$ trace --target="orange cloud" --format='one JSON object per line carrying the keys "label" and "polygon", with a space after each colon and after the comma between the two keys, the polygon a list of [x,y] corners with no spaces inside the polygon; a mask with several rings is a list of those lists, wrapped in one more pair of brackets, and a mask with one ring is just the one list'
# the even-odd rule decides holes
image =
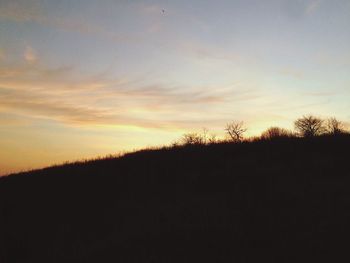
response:
{"label": "orange cloud", "polygon": [[0,61],[5,58],[5,53],[0,47]]}
{"label": "orange cloud", "polygon": [[35,63],[38,59],[37,52],[30,46],[26,46],[24,53],[24,55],[23,55],[25,60],[29,63]]}
{"label": "orange cloud", "polygon": [[[95,76],[83,76],[71,67],[47,68],[42,64],[28,63],[18,65],[0,65],[0,111],[15,113],[30,117],[51,119],[68,124],[79,125],[103,125],[120,126],[125,125],[144,128],[173,129],[179,125],[188,127],[188,123],[196,124],[196,120],[200,119],[202,123],[219,119],[215,114],[216,110],[229,103],[247,101],[254,99],[258,96],[254,91],[247,91],[233,92],[232,87],[184,87],[157,85],[146,85],[139,81],[124,79],[109,79],[102,74]],[[213,108],[213,113],[209,114],[202,113]],[[29,61],[34,58],[30,57]]]}

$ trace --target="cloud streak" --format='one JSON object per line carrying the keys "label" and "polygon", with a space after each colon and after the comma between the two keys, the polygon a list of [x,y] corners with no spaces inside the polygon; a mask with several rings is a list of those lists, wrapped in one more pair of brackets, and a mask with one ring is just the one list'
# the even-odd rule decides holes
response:
{"label": "cloud streak", "polygon": [[[51,119],[68,124],[79,125],[109,125],[113,126],[124,125],[146,128],[174,128],[181,123],[185,125],[192,118],[196,118],[198,109],[205,107],[204,112],[210,108],[217,109],[228,103],[246,101],[254,99],[258,96],[254,91],[245,91],[235,92],[233,87],[188,87],[166,86],[158,84],[150,85],[127,79],[108,79],[103,76],[80,76],[72,67],[48,68],[34,64],[12,66],[0,66],[0,112],[15,112],[26,116]],[[204,115],[203,121],[207,120]]]}
{"label": "cloud streak", "polygon": [[98,36],[110,40],[118,42],[123,41],[135,41],[138,39],[137,37],[125,34],[117,34],[114,32],[109,31],[100,26],[82,21],[78,19],[74,19],[67,17],[58,17],[54,15],[48,15],[44,10],[42,6],[44,5],[41,1],[37,0],[17,1],[8,1],[6,0],[0,3],[0,19],[3,19],[20,23],[24,23],[29,22],[36,23],[44,26],[48,26],[56,28],[67,31],[77,32],[81,34]]}

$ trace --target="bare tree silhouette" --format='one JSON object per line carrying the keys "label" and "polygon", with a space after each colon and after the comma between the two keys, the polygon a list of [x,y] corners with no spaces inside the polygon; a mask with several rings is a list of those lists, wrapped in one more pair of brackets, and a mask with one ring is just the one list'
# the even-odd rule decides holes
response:
{"label": "bare tree silhouette", "polygon": [[311,137],[315,136],[320,135],[325,132],[324,121],[321,119],[317,117],[310,115],[297,119],[294,123],[295,128],[299,133],[299,134],[305,137]]}
{"label": "bare tree silhouette", "polygon": [[228,135],[232,141],[236,142],[240,142],[243,138],[243,134],[248,130],[244,127],[244,123],[242,122],[233,121],[233,122],[227,124],[225,130]]}

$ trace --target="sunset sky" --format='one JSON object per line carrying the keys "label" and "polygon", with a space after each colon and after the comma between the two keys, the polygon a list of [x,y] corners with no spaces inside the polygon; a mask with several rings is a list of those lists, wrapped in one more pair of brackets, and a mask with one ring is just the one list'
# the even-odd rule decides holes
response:
{"label": "sunset sky", "polygon": [[186,132],[199,131],[204,127],[223,137],[225,124],[233,120],[243,120],[248,128],[248,135],[256,135],[271,125],[293,129],[293,120],[305,114],[314,114],[321,117],[335,116],[345,122],[350,122],[350,0],[219,0],[215,1],[197,0],[147,1],[127,0],[0,0],[0,174],[23,170],[146,147],[169,144]]}

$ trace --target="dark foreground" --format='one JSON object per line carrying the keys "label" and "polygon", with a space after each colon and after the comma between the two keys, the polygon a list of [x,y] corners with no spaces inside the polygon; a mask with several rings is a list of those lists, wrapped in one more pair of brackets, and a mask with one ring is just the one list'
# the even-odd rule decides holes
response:
{"label": "dark foreground", "polygon": [[323,137],[312,139],[298,139],[294,138],[250,143],[183,147],[133,153],[117,159],[108,159],[85,163],[62,166],[7,177],[0,179],[0,263],[33,262],[122,262],[175,262],[349,262],[350,226],[350,136],[337,137]]}

